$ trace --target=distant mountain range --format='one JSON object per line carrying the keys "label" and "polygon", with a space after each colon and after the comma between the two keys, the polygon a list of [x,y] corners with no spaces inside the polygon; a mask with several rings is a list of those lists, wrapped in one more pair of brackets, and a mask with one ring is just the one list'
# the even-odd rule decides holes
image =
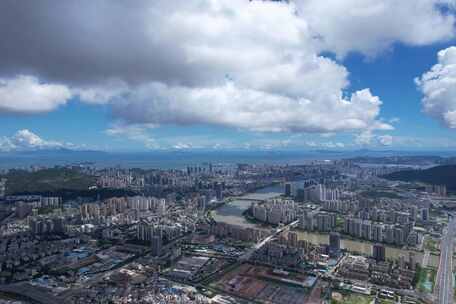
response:
{"label": "distant mountain range", "polygon": [[445,165],[441,166],[438,166],[423,170],[405,170],[396,172],[383,176],[385,178],[391,180],[398,180],[412,182],[421,182],[430,184],[441,185],[446,185],[448,190],[452,191],[456,191],[456,165]]}
{"label": "distant mountain range", "polygon": [[386,156],[359,156],[349,159],[356,163],[364,164],[369,163],[373,164],[396,165],[424,166],[441,165],[451,165],[456,164],[456,157],[449,155],[451,157],[444,157],[436,155],[401,155],[397,153],[395,154],[392,153],[392,155]]}

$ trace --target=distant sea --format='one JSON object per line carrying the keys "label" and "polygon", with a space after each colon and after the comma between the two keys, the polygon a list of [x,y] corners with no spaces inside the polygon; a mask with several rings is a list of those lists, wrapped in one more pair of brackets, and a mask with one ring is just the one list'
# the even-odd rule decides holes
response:
{"label": "distant sea", "polygon": [[10,153],[0,153],[0,168],[4,169],[15,168],[28,168],[32,166],[49,166],[78,164],[85,163],[97,168],[114,167],[118,166],[122,168],[167,169],[175,168],[181,169],[187,166],[208,163],[219,165],[234,165],[239,163],[256,164],[267,164],[294,165],[305,164],[314,161],[341,159],[362,156],[380,157],[389,156],[407,156],[418,155],[423,156],[430,155],[447,157],[456,155],[456,151],[378,151],[363,150],[353,151],[333,151],[329,150],[315,151],[244,151],[164,151],[142,152],[116,153],[88,151],[53,150],[55,151],[41,151]]}

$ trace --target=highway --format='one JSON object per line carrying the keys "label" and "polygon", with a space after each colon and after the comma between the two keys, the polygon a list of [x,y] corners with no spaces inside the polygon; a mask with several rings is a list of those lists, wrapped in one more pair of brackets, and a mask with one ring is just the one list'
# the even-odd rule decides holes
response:
{"label": "highway", "polygon": [[453,261],[454,241],[456,226],[456,218],[451,217],[447,227],[442,237],[440,246],[441,252],[438,272],[437,272],[435,294],[438,300],[438,304],[450,304],[454,303],[453,300],[453,278],[454,280],[453,271]]}

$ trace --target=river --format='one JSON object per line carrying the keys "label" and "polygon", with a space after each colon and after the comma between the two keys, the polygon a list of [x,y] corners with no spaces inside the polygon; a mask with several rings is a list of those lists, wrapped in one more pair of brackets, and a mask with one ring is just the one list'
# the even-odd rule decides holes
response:
{"label": "river", "polygon": [[247,221],[243,215],[244,211],[248,209],[253,201],[258,200],[264,200],[272,198],[277,197],[281,194],[280,190],[281,186],[273,186],[264,188],[258,190],[253,193],[247,194],[224,205],[214,211],[213,215],[213,219],[217,222],[222,222],[237,225],[239,226],[255,228],[259,226],[248,221]]}
{"label": "river", "polygon": [[[247,194],[231,202],[226,204],[214,211],[213,217],[216,222],[222,222],[247,227],[258,228],[257,224],[247,221],[242,213],[249,208],[253,200],[261,200],[276,197],[282,194],[283,187],[279,185],[259,189],[253,193]],[[372,247],[373,243],[365,241],[359,241],[342,237],[340,246],[350,252],[357,253],[368,256],[372,256]],[[414,253],[416,261],[421,262],[424,256],[423,252],[404,249],[385,245],[385,254],[387,259],[398,259],[402,254],[408,259],[410,251]],[[315,245],[324,244],[329,244],[329,235],[324,233],[319,233],[302,231],[298,231],[298,240],[305,240]],[[439,257],[431,254],[428,263],[429,266],[437,267],[439,262]]]}
{"label": "river", "polygon": [[[372,256],[372,249],[373,243],[366,241],[361,241],[350,239],[344,239],[342,235],[341,242],[341,248],[353,253],[356,253],[368,256]],[[413,250],[403,249],[396,247],[385,245],[385,255],[387,259],[398,259],[402,254],[407,259],[408,259],[410,252],[414,253],[416,261],[421,263],[424,256],[423,252]],[[298,240],[305,240],[313,244],[329,244],[329,235],[324,233],[309,232],[305,231],[301,231],[297,230],[298,236]],[[439,256],[433,255],[429,255],[428,265],[433,267],[437,267],[439,262]]]}

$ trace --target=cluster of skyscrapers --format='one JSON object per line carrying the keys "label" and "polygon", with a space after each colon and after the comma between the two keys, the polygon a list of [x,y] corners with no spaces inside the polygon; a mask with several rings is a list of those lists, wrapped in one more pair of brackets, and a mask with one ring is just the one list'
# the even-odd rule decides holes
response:
{"label": "cluster of skyscrapers", "polygon": [[273,199],[275,200],[268,201],[264,203],[252,203],[252,214],[254,218],[262,222],[268,223],[276,225],[280,223],[286,224],[291,222],[295,220],[297,216],[296,212],[295,201],[291,200]]}
{"label": "cluster of skyscrapers", "polygon": [[374,223],[368,220],[364,220],[357,218],[352,218],[350,217],[345,219],[344,224],[344,233],[354,237],[371,241],[380,242],[402,246],[404,245],[415,246],[421,242],[421,235],[414,228],[414,224],[411,222],[403,225],[395,224],[388,224]]}
{"label": "cluster of skyscrapers", "polygon": [[295,197],[299,201],[325,202],[326,201],[338,201],[341,197],[341,191],[338,189],[327,188],[324,184],[313,184],[313,182],[304,183],[304,187],[300,188],[294,189],[294,184],[290,183],[285,184],[285,196],[290,197]]}
{"label": "cluster of skyscrapers", "polygon": [[101,217],[105,217],[112,216],[126,212],[127,210],[146,211],[153,211],[163,216],[166,212],[166,199],[159,199],[152,197],[135,196],[131,197],[112,198],[96,203],[81,204],[80,209],[82,220],[86,220],[97,219]]}
{"label": "cluster of skyscrapers", "polygon": [[43,217],[31,217],[29,220],[29,226],[32,233],[36,235],[55,234],[61,234],[65,232],[65,221],[64,217],[49,217],[51,218]]}
{"label": "cluster of skyscrapers", "polygon": [[336,221],[337,217],[335,213],[331,213],[323,211],[304,211],[304,213],[300,216],[299,221],[299,228],[308,231],[328,232],[333,231],[336,227]]}

